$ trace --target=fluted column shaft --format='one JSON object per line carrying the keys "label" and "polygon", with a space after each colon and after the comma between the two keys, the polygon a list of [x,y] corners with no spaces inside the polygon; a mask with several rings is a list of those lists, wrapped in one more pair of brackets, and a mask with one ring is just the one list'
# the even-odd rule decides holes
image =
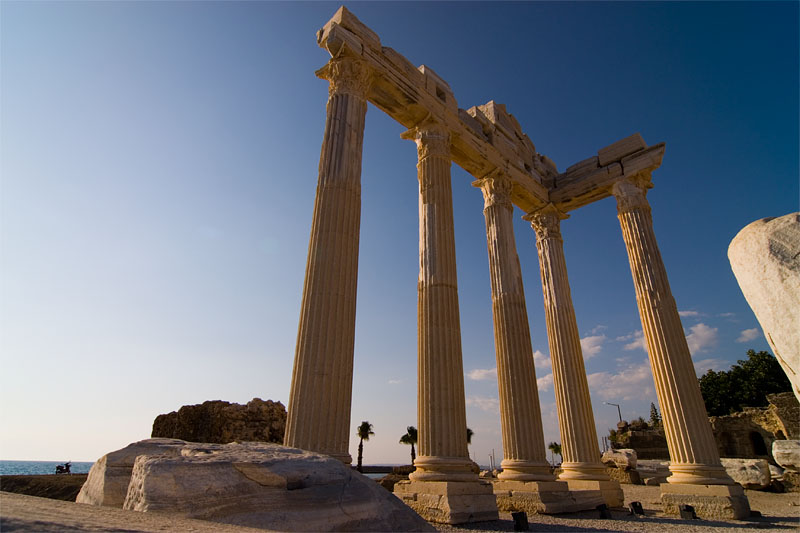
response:
{"label": "fluted column shaft", "polygon": [[533,481],[537,480],[554,481],[546,458],[542,422],[522,276],[513,230],[513,206],[511,202],[511,181],[500,172],[472,184],[481,188],[485,202],[484,210],[492,292],[492,304],[504,459],[501,464],[503,471],[498,477],[503,480]]}
{"label": "fluted column shaft", "polygon": [[285,438],[284,445],[325,453],[350,464],[349,443],[355,325],[361,198],[360,181],[367,92],[371,78],[370,72],[362,61],[350,58],[332,59],[317,75],[330,81],[326,123],[320,158],[319,173],[301,308]]}
{"label": "fluted column shaft", "polygon": [[470,469],[466,438],[466,418],[459,314],[450,168],[451,164],[449,131],[434,123],[428,123],[404,133],[404,138],[415,139],[418,149],[419,208],[420,226],[420,271],[418,283],[418,432],[419,454],[415,461],[417,469],[410,477],[414,480],[453,480],[478,478]]}
{"label": "fluted column shaft", "polygon": [[547,329],[559,421],[563,462],[561,466],[564,472],[558,478],[564,480],[609,480],[601,462],[591,402],[575,313],[572,302],[560,230],[560,220],[567,217],[550,204],[544,208],[526,216],[536,233]]}
{"label": "fluted column shaft", "polygon": [[671,483],[712,484],[732,484],[731,480],[721,465],[676,304],[671,292],[666,272],[654,234],[650,207],[646,198],[645,185],[622,179],[614,185],[612,191],[617,200],[618,215],[629,259],[644,336],[653,373],[671,459],[672,476],[667,480]]}

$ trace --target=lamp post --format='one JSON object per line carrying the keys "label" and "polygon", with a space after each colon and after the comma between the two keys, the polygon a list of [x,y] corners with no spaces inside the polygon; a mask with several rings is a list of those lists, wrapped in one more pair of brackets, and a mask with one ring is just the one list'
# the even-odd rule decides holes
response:
{"label": "lamp post", "polygon": [[602,402],[607,405],[616,406],[618,410],[619,421],[622,422],[621,412],[620,407],[620,405],[618,404],[607,402]]}

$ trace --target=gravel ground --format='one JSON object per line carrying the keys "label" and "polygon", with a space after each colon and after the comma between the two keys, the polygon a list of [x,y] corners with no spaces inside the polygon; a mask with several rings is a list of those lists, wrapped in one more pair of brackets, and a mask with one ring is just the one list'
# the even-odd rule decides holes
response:
{"label": "gravel ground", "polygon": [[[621,510],[612,511],[613,519],[598,519],[596,511],[556,516],[540,515],[529,515],[530,532],[570,532],[583,531],[606,532],[647,532],[680,530],[684,533],[731,533],[756,529],[770,531],[791,531],[800,529],[800,493],[779,494],[751,491],[746,491],[752,509],[760,512],[763,516],[744,521],[683,520],[661,516],[660,493],[658,487],[623,485],[626,502],[641,501],[646,513],[645,517],[634,517]],[[98,507],[17,494],[0,492],[0,532],[72,532],[121,531],[129,533],[180,532],[207,533],[257,533],[265,530],[233,526],[198,520],[177,518],[166,513],[143,513],[112,508]],[[500,520],[463,525],[456,527],[437,525],[437,529],[442,532],[495,531],[514,531],[514,524],[509,513],[503,513]]]}

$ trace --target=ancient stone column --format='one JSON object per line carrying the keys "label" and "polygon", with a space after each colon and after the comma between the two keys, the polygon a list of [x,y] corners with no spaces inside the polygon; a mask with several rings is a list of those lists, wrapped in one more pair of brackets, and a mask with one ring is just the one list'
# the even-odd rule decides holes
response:
{"label": "ancient stone column", "polygon": [[650,207],[646,197],[647,180],[626,179],[615,182],[612,191],[617,200],[618,215],[629,259],[644,336],[655,383],[671,459],[669,483],[660,485],[665,514],[677,514],[680,504],[689,504],[695,507],[698,515],[705,518],[746,518],[750,515],[749,503],[740,485],[734,483],[721,465],[676,304],[671,292],[665,269],[654,234]]}
{"label": "ancient stone column", "polygon": [[360,181],[364,124],[371,73],[363,61],[352,58],[331,59],[316,75],[330,81],[326,123],[319,166],[319,178],[313,216],[289,404],[285,445],[328,454],[348,464],[352,461],[348,451],[352,386],[361,198]]}
{"label": "ancient stone column", "polygon": [[650,207],[646,198],[645,187],[628,180],[619,180],[611,190],[617,200],[618,215],[628,255],[636,293],[636,298],[655,383],[671,458],[671,483],[712,484],[729,484],[734,483],[722,467],[707,415],[675,300],[672,296],[666,272],[654,234]]}
{"label": "ancient stone column", "polygon": [[576,318],[571,297],[560,230],[560,220],[568,218],[551,204],[544,208],[526,216],[536,233],[549,344],[562,443],[563,472],[558,478],[565,480],[609,480],[601,462],[592,409]]}
{"label": "ancient stone column", "polygon": [[411,478],[418,480],[450,480],[477,477],[471,472],[466,437],[466,421],[458,298],[450,169],[451,163],[449,131],[435,124],[427,124],[403,135],[407,138],[414,138],[418,147],[419,211],[420,223],[420,271],[418,283],[418,455],[415,462],[417,469]]}
{"label": "ancient stone column", "polygon": [[560,230],[560,221],[568,216],[551,204],[526,216],[536,233],[549,346],[552,364],[563,460],[559,480],[568,481],[571,490],[601,490],[608,505],[621,505],[623,496],[618,483],[610,480],[601,461],[588,385],[574,308],[572,302]]}
{"label": "ancient stone column", "polygon": [[511,181],[500,172],[474,182],[473,185],[481,188],[485,202],[484,213],[485,217],[492,293],[492,304],[504,459],[501,464],[503,472],[497,477],[502,480],[535,481],[551,481],[555,479],[547,463],[538,393],[528,319],[520,265],[513,230],[513,206],[511,202]]}
{"label": "ancient stone column", "polygon": [[419,208],[420,224],[420,271],[418,283],[418,434],[419,454],[414,463],[416,470],[409,476],[410,481],[397,482],[394,493],[427,520],[452,524],[497,519],[497,506],[491,485],[479,479],[468,456],[466,436],[466,418],[458,300],[450,167],[451,163],[449,130],[434,122],[427,122],[403,134],[403,138],[416,140],[418,151]]}

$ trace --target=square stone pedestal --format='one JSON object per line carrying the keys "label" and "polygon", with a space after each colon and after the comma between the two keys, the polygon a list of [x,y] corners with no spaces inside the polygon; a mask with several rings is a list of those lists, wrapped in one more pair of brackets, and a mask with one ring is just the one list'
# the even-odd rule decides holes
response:
{"label": "square stone pedestal", "polygon": [[568,483],[561,481],[524,481],[498,480],[493,482],[494,493],[497,499],[497,508],[502,511],[524,511],[529,513],[553,514],[574,512],[592,509],[605,502],[603,496],[599,490],[588,490],[570,491]]}
{"label": "square stone pedestal", "polygon": [[570,491],[578,492],[581,491],[598,491],[602,494],[603,502],[610,507],[622,507],[624,504],[624,494],[618,481],[608,480],[610,481],[588,480],[567,480]]}
{"label": "square stone pedestal", "polygon": [[394,488],[394,494],[426,520],[432,522],[451,524],[495,520],[499,518],[496,500],[490,482],[482,481],[399,481]]}
{"label": "square stone pedestal", "polygon": [[750,509],[749,502],[744,493],[744,489],[739,484],[729,485],[707,485],[673,484],[667,483],[661,485],[661,497],[664,513],[671,515],[679,515],[679,505],[684,504],[692,505],[698,517],[706,519],[744,519],[750,517]]}

